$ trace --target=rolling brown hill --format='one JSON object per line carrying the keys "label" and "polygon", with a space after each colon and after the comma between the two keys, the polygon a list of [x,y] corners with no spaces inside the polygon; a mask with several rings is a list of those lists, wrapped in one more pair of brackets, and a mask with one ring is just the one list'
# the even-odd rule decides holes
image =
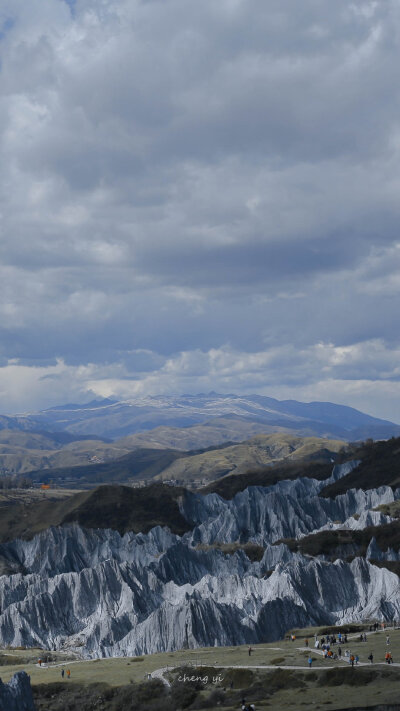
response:
{"label": "rolling brown hill", "polygon": [[41,531],[53,526],[58,526],[68,523],[76,522],[86,528],[111,528],[123,534],[128,531],[139,532],[146,532],[155,526],[168,526],[171,531],[180,535],[190,529],[179,510],[178,501],[184,490],[178,487],[172,487],[161,484],[154,484],[143,488],[135,488],[123,486],[101,486],[89,491],[83,491],[57,501],[46,498],[41,501],[10,504],[1,508],[0,523],[0,543],[19,538],[29,539]]}
{"label": "rolling brown hill", "polygon": [[247,473],[263,470],[265,466],[280,461],[290,462],[296,460],[322,460],[328,462],[334,461],[336,455],[346,447],[346,442],[313,437],[305,438],[279,433],[267,435],[258,435],[240,444],[212,450],[194,456],[177,458],[171,465],[155,477],[160,480],[173,479],[183,482],[189,482],[195,480],[213,481],[229,474],[237,476]]}
{"label": "rolling brown hill", "polygon": [[199,491],[203,494],[212,493],[216,493],[226,500],[230,500],[239,492],[244,490],[249,486],[261,486],[266,487],[271,486],[282,480],[292,480],[302,477],[313,478],[321,481],[330,477],[332,470],[332,463],[322,461],[312,462],[306,462],[302,460],[294,461],[285,461],[281,462],[277,462],[270,466],[266,467],[254,472],[249,471],[243,474],[232,475],[228,475],[210,483]]}
{"label": "rolling brown hill", "polygon": [[212,481],[230,473],[237,475],[250,471],[255,472],[277,461],[310,460],[332,462],[347,445],[343,442],[318,438],[303,438],[281,433],[269,435],[259,435],[237,445],[220,445],[210,449],[189,451],[154,448],[137,448],[126,451],[127,438],[113,443],[82,441],[69,443],[59,450],[20,450],[14,445],[12,453],[0,455],[0,462],[8,457],[21,461],[19,472],[36,482],[53,481],[64,486],[92,487],[100,483],[120,483],[146,479],[165,480],[173,479],[185,484],[200,480]]}

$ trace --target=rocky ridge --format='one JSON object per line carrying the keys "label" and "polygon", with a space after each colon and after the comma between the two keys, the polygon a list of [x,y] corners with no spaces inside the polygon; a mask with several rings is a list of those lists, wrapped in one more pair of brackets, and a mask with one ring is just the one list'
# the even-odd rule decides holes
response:
{"label": "rocky ridge", "polygon": [[4,684],[0,678],[0,711],[36,711],[31,688],[29,675],[22,671],[16,673],[12,678],[8,684]]}
{"label": "rocky ridge", "polygon": [[[330,526],[362,526],[371,520],[390,521],[390,517],[371,509],[400,498],[400,491],[385,486],[366,491],[352,490],[331,500],[317,495],[326,483],[312,479],[298,479],[291,481],[281,481],[270,487],[250,487],[227,502],[216,494],[201,495],[188,492],[180,500],[180,512],[192,529],[180,536],[158,526],[145,534],[102,529],[84,529],[75,523],[46,530],[28,541],[16,540],[0,545],[0,561],[5,573],[0,578],[0,644],[13,646],[38,645],[52,649],[74,649],[86,657],[140,654],[181,648],[271,641],[280,637],[292,626],[341,623],[372,618],[391,619],[400,617],[400,581],[397,575],[383,567],[372,565],[367,558],[377,559],[376,544],[371,540],[368,555],[349,562],[306,556],[293,552],[284,543],[273,545],[281,538],[303,536]],[[264,547],[263,559],[252,563],[241,548],[229,555],[214,547],[218,543],[252,542]],[[356,462],[334,467],[331,482],[346,475]],[[381,552],[377,555],[398,555],[397,551]]]}

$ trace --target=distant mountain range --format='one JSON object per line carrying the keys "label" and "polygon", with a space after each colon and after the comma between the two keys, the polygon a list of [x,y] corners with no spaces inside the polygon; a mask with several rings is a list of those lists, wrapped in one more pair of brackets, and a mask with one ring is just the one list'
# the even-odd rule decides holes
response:
{"label": "distant mountain range", "polygon": [[106,399],[93,401],[84,405],[76,404],[63,405],[42,411],[13,416],[0,416],[0,428],[36,431],[65,432],[75,436],[88,438],[92,436],[115,439],[160,428],[189,428],[202,426],[201,437],[199,442],[200,433],[186,446],[177,447],[166,440],[165,433],[159,432],[162,441],[157,444],[153,439],[152,446],[170,446],[181,449],[199,448],[231,441],[240,441],[258,433],[284,432],[301,436],[314,436],[353,441],[369,438],[384,439],[400,435],[400,425],[370,416],[350,407],[324,402],[303,403],[292,400],[282,401],[259,395],[239,396],[234,394],[224,395],[212,392],[208,394],[147,397],[121,401]]}

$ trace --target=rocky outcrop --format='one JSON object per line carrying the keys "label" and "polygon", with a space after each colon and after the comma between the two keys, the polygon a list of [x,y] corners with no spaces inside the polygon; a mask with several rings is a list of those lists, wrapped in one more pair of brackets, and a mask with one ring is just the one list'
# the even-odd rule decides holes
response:
{"label": "rocky outcrop", "polygon": [[[14,646],[43,646],[51,649],[76,648],[86,657],[128,655],[171,650],[187,645],[193,647],[274,640],[295,624],[322,624],[346,622],[372,617],[385,620],[400,616],[400,579],[384,568],[377,568],[359,557],[350,564],[338,561],[334,563],[291,554],[284,546],[278,547],[275,561],[269,548],[261,562],[251,563],[242,551],[229,556],[218,550],[198,551],[179,541],[146,566],[110,559],[76,572],[62,573],[51,578],[37,574],[6,576],[0,579],[0,638],[3,644]],[[270,565],[276,565],[271,575]]]}
{"label": "rocky outcrop", "polygon": [[[301,478],[293,481],[286,480],[269,487],[250,487],[234,496],[232,500],[225,500],[215,493],[204,496],[188,492],[180,504],[182,515],[195,526],[192,531],[185,534],[185,538],[195,544],[203,543],[210,544],[215,541],[227,543],[234,541],[246,542],[250,541],[263,546],[285,538],[299,538],[320,530],[333,527],[361,528],[371,524],[375,519],[385,523],[392,519],[370,510],[381,504],[390,503],[400,497],[400,488],[393,492],[392,487],[386,486],[366,491],[353,489],[333,499],[319,497],[320,491],[327,485],[347,475],[359,462],[349,462],[344,465],[334,467],[332,475],[328,480],[320,481],[315,479]],[[348,521],[355,515],[359,517],[359,521]]]}
{"label": "rocky outcrop", "polygon": [[179,536],[171,533],[167,528],[155,527],[147,534],[129,532],[122,536],[116,531],[109,529],[84,529],[74,523],[61,527],[52,527],[42,532],[29,541],[19,539],[0,545],[0,560],[15,572],[24,574],[33,573],[51,577],[60,573],[75,572],[94,566],[109,559],[113,559],[119,562],[132,562],[139,566],[145,566],[157,559],[170,547],[180,540]]}
{"label": "rocky outcrop", "polygon": [[[110,530],[84,530],[76,524],[46,530],[28,542],[17,540],[0,546],[0,558],[4,569],[19,572],[0,576],[0,644],[14,646],[41,646],[52,649],[74,649],[86,657],[129,655],[194,647],[262,642],[278,639],[292,626],[344,623],[371,618],[391,620],[400,617],[400,579],[393,572],[368,562],[368,558],[381,559],[372,540],[366,558],[356,558],[350,563],[312,558],[291,552],[285,544],[271,545],[280,538],[298,537],[325,527],[363,527],[383,516],[371,510],[378,505],[392,501],[400,495],[387,486],[367,491],[353,490],[332,500],[320,497],[319,492],[326,483],[308,479],[284,481],[270,487],[250,487],[227,502],[216,494],[202,496],[190,492],[182,501],[180,510],[194,529],[180,537],[158,526],[146,534],[120,533]],[[261,561],[251,562],[241,548],[228,556],[213,544],[252,541],[265,547]],[[335,480],[349,471],[349,465],[334,468],[331,480]]]}
{"label": "rocky outcrop", "polygon": [[366,554],[365,558],[369,560],[382,561],[400,561],[400,550],[397,551],[390,547],[386,550],[382,551],[377,542],[374,536],[370,542]]}
{"label": "rocky outcrop", "polygon": [[25,672],[21,671],[16,673],[12,678],[8,684],[4,684],[0,678],[0,711],[36,711],[30,683],[30,678]]}

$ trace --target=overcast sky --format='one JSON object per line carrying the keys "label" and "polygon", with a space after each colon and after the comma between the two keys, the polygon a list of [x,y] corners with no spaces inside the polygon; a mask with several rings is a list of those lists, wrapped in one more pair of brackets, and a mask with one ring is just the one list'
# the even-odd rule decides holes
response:
{"label": "overcast sky", "polygon": [[266,394],[280,399],[325,400],[352,405],[374,415],[400,421],[400,231],[400,92],[399,88],[400,4],[395,0],[131,0],[2,0],[0,6],[0,412],[17,412],[100,396],[133,397],[137,395],[210,391]]}

